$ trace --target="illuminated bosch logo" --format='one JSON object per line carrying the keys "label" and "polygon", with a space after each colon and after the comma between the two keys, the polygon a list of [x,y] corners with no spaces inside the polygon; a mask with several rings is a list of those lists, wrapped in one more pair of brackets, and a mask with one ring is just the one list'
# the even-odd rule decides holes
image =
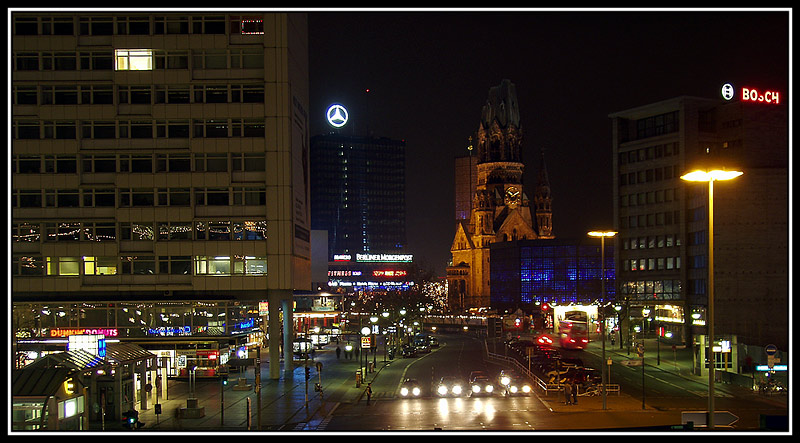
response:
{"label": "illuminated bosch logo", "polygon": [[346,109],[343,105],[337,104],[332,104],[328,109],[326,113],[329,124],[334,127],[339,128],[343,126],[347,123],[348,119],[348,113]]}
{"label": "illuminated bosch logo", "polygon": [[729,100],[733,99],[735,93],[734,88],[730,83],[727,83],[722,86],[721,92],[722,96],[725,100]]}
{"label": "illuminated bosch logo", "polygon": [[[777,105],[781,103],[780,99],[780,95],[779,91],[758,89],[747,87],[742,87],[739,94],[741,102],[762,103]],[[726,82],[722,87],[720,92],[723,98],[727,101],[733,100],[736,95],[736,90],[732,84]]]}

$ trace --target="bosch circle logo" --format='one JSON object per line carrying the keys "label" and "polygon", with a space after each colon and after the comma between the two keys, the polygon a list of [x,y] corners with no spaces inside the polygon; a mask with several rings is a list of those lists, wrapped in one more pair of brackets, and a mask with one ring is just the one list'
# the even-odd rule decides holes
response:
{"label": "bosch circle logo", "polygon": [[327,110],[326,114],[328,123],[333,127],[338,128],[343,127],[347,123],[348,119],[348,113],[345,107],[339,104],[332,104]]}
{"label": "bosch circle logo", "polygon": [[730,100],[734,98],[734,87],[729,83],[727,83],[722,86],[721,92],[722,96],[725,100]]}

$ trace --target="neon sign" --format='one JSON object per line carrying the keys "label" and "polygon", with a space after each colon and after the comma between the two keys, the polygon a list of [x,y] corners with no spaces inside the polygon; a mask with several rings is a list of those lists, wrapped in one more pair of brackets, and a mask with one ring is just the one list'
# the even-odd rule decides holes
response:
{"label": "neon sign", "polygon": [[414,259],[412,254],[356,254],[356,260],[359,262],[410,262]]}
{"label": "neon sign", "polygon": [[373,272],[373,276],[380,277],[399,277],[407,275],[407,271],[403,270],[377,270]]}
{"label": "neon sign", "polygon": [[[761,103],[772,104],[776,105],[780,104],[780,94],[778,91],[766,90],[761,90],[754,88],[746,87],[742,87],[740,95],[742,102]],[[736,94],[736,90],[732,84],[728,83],[722,85],[721,94],[724,99],[728,101],[733,100]]]}
{"label": "neon sign", "polygon": [[114,337],[118,336],[118,329],[96,328],[83,328],[79,329],[50,329],[50,337],[68,337],[72,335],[102,335],[106,337]]}
{"label": "neon sign", "polygon": [[348,119],[348,113],[346,109],[343,105],[337,104],[332,104],[328,109],[326,113],[328,123],[332,126],[336,128],[341,128],[347,123]]}

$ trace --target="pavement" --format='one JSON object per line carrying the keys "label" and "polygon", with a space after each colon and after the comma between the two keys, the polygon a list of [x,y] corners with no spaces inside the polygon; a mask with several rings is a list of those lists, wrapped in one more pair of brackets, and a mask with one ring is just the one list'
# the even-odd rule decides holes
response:
{"label": "pavement", "polygon": [[[262,386],[259,393],[255,388],[255,369],[251,367],[241,374],[231,373],[226,387],[217,379],[198,379],[193,394],[186,380],[169,379],[166,393],[159,393],[158,401],[161,405],[162,414],[155,415],[155,395],[149,400],[147,409],[139,410],[139,420],[146,425],[135,432],[225,433],[231,431],[251,431],[282,432],[323,430],[326,422],[340,404],[365,401],[366,382],[374,381],[389,361],[381,350],[367,356],[370,362],[375,362],[372,370],[354,357],[347,360],[343,354],[337,358],[335,351],[336,345],[332,343],[315,353],[315,360],[309,360],[310,378],[306,383],[304,366],[307,362],[295,360],[287,367],[281,360],[281,377],[276,380],[269,378],[268,357],[262,355],[261,378]],[[690,349],[678,349],[673,353],[668,347],[658,363],[655,355],[645,354],[644,362],[648,372],[656,370],[667,371],[698,383],[708,384],[708,376],[692,375],[692,354]],[[579,396],[577,404],[566,405],[562,393],[537,393],[543,402],[552,412],[587,412],[603,410],[602,396]],[[606,406],[616,412],[653,410],[636,395],[622,393],[607,393]],[[759,395],[750,389],[730,384],[715,383],[715,390],[736,396]],[[637,358],[635,352],[606,344],[606,356],[616,360]],[[123,428],[121,423],[93,423],[90,430],[98,432],[133,432]],[[181,418],[177,411],[196,402],[202,416],[195,418]],[[365,381],[356,387],[356,373],[364,365]],[[600,343],[592,342],[586,352],[601,354]],[[787,395],[772,400],[778,405],[787,405]],[[321,384],[323,392],[314,391],[315,382]],[[646,349],[655,349],[655,344],[651,347],[645,342]],[[318,361],[323,369],[317,372]]]}

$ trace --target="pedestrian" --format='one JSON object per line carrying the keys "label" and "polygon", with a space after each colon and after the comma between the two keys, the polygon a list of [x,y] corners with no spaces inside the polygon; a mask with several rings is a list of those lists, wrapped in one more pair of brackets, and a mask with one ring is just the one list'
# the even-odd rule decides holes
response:
{"label": "pedestrian", "polygon": [[565,403],[565,405],[569,405],[572,404],[572,386],[568,380],[564,385]]}
{"label": "pedestrian", "polygon": [[340,357],[341,353],[341,349],[337,344],[336,353],[337,361]]}
{"label": "pedestrian", "polygon": [[367,405],[371,404],[370,403],[372,393],[371,384],[372,383],[368,383],[366,390],[367,400]]}
{"label": "pedestrian", "polygon": [[578,385],[573,381],[572,383],[573,383],[571,390],[572,392],[572,396],[573,404],[577,404]]}

